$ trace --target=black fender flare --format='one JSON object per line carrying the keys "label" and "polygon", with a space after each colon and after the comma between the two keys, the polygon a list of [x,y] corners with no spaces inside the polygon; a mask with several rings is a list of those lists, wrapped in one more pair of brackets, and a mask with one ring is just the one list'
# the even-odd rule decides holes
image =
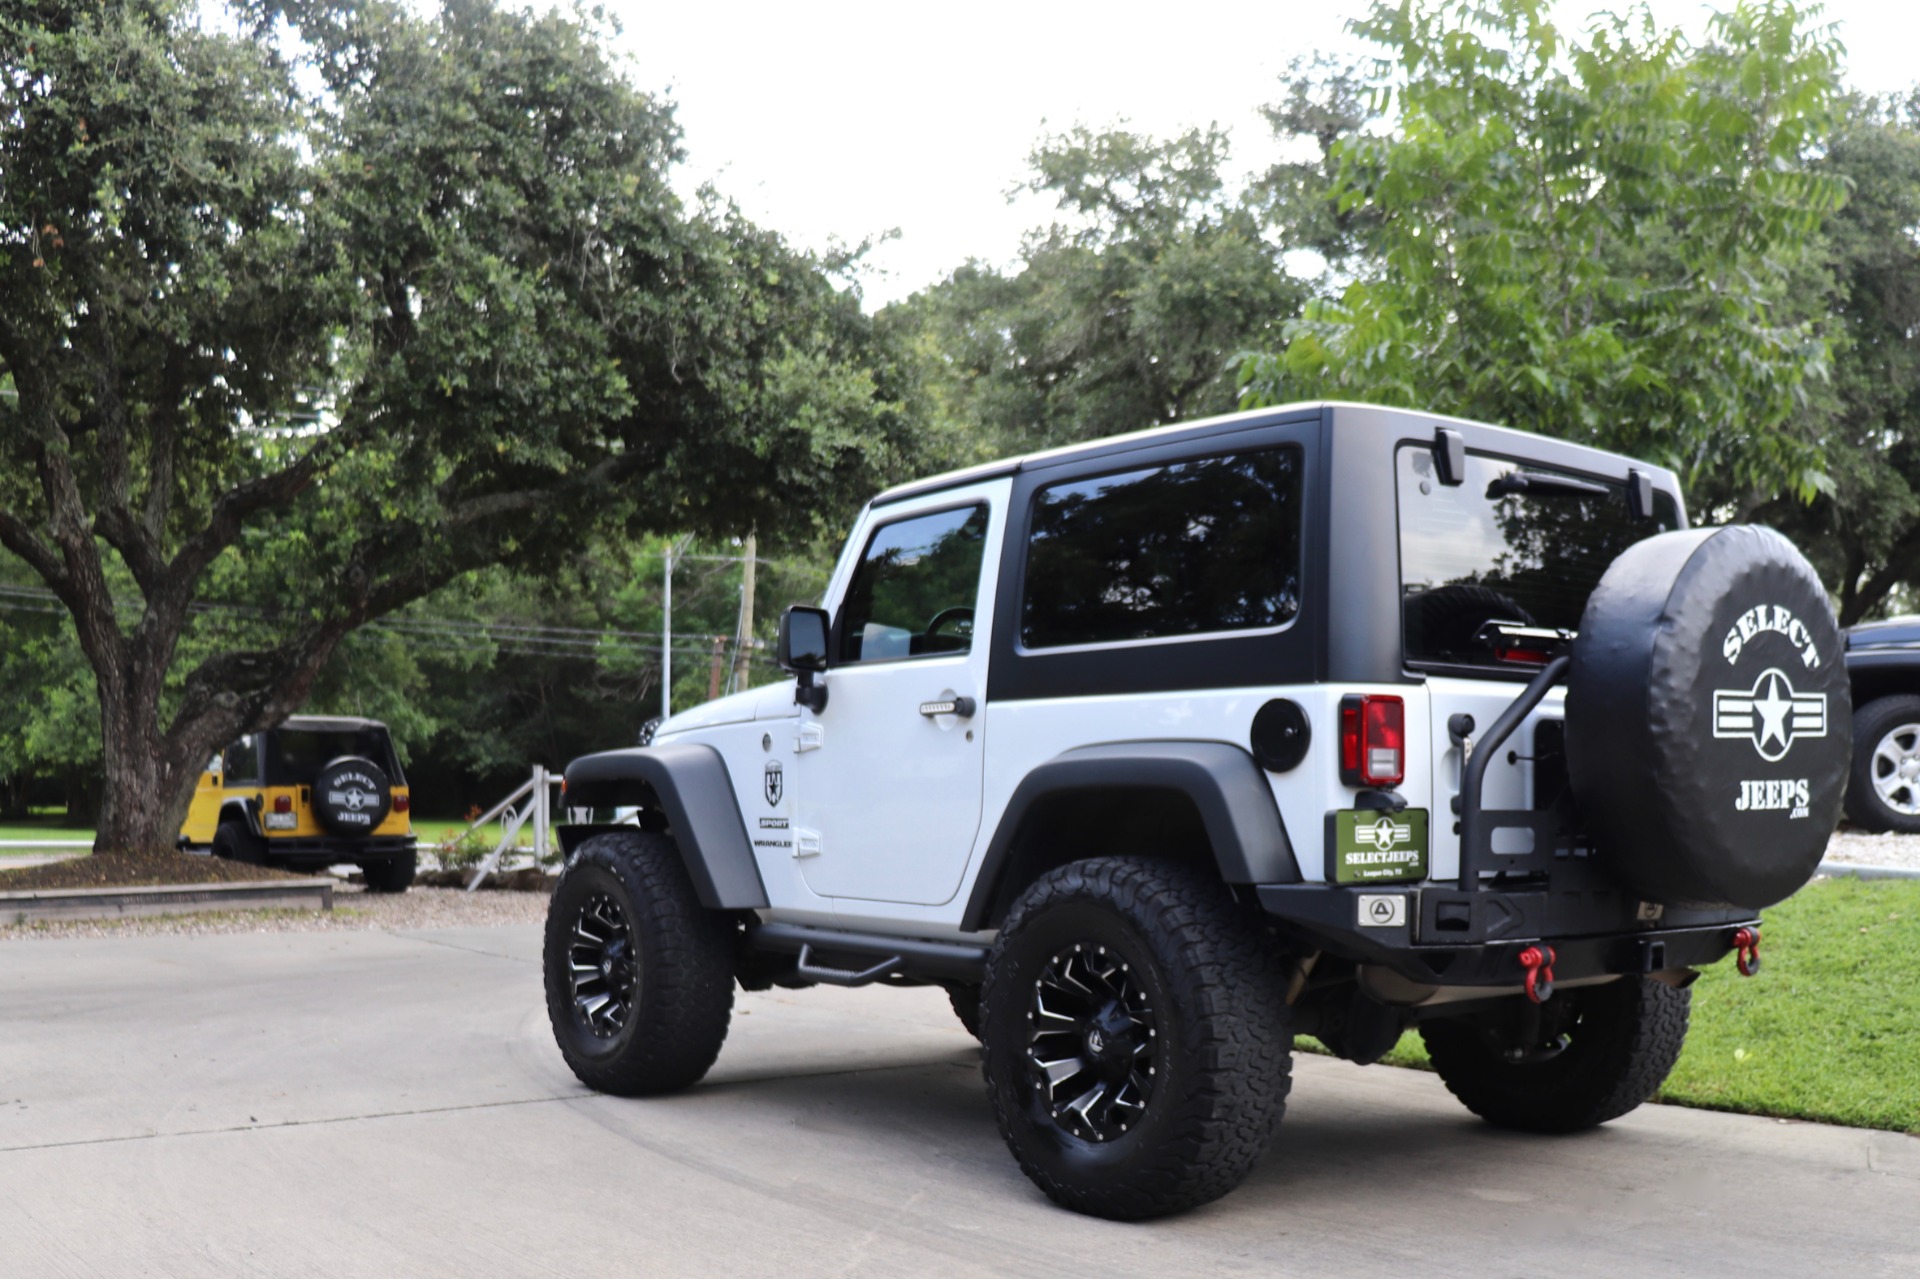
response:
{"label": "black fender flare", "polygon": [[977,932],[994,926],[1011,854],[1027,814],[1040,800],[1066,792],[1120,788],[1170,790],[1184,795],[1194,804],[1206,831],[1222,879],[1229,884],[1287,884],[1301,882],[1297,860],[1265,773],[1244,748],[1216,741],[1146,740],[1086,746],[1069,750],[1030,771],[1010,797],[981,861],[961,923],[963,930]]}
{"label": "black fender flare", "polygon": [[[663,813],[702,905],[712,909],[758,909],[769,905],[723,757],[713,747],[699,743],[672,743],[597,753],[573,760],[565,771],[565,801],[568,807],[600,808],[634,805]],[[563,845],[570,854],[579,841],[599,828],[560,827]]]}
{"label": "black fender flare", "polygon": [[259,805],[254,799],[226,799],[222,804],[215,824],[216,832],[220,825],[228,824],[230,817],[237,813],[240,822],[250,834],[258,838],[266,838],[259,817]]}

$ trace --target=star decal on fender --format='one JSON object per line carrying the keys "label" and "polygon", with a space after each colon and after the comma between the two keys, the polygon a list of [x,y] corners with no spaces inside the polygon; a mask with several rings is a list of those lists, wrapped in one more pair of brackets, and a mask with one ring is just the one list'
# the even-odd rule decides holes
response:
{"label": "star decal on fender", "polygon": [[1788,677],[1776,667],[1763,671],[1751,690],[1716,690],[1714,694],[1714,718],[1713,733],[1716,738],[1748,738],[1763,759],[1774,762],[1784,757],[1797,739],[1825,737],[1827,730],[1827,699],[1824,693],[1796,693]]}

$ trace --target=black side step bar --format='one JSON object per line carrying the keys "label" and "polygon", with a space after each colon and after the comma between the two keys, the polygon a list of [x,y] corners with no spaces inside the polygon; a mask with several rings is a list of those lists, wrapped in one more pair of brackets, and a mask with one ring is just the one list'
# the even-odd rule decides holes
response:
{"label": "black side step bar", "polygon": [[[895,973],[917,979],[979,983],[983,978],[987,952],[985,946],[869,934],[778,923],[748,924],[747,943],[756,950],[798,955],[798,975],[826,984],[856,987],[882,980]],[[873,958],[878,961],[865,969],[845,969],[815,962],[815,952]]]}

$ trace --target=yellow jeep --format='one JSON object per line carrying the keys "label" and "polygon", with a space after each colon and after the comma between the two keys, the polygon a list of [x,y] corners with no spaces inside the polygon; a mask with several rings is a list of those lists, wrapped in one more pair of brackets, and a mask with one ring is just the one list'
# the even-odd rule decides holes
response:
{"label": "yellow jeep", "polygon": [[410,794],[387,727],[378,721],[343,717],[292,716],[277,728],[241,737],[211,762],[201,777],[179,839],[183,848],[247,863],[315,871],[340,862],[358,865],[371,892],[404,892],[414,879],[417,855],[410,815]]}

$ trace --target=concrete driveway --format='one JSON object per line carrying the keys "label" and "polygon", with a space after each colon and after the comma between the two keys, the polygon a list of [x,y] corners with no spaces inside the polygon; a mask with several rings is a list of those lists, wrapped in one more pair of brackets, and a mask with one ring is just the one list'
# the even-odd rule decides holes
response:
{"label": "concrete driveway", "polygon": [[1106,1224],[1053,1209],[1019,1174],[992,1127],[973,1048],[935,991],[814,991],[743,996],[720,1064],[704,1085],[671,1100],[623,1101],[585,1093],[563,1067],[544,1023],[534,927],[432,931],[44,940],[0,944],[0,1275],[899,1275],[911,1273],[1057,1275],[1900,1275],[1920,1274],[1920,1139],[1649,1106],[1597,1133],[1553,1141],[1501,1134],[1470,1119],[1428,1075],[1303,1058],[1281,1141],[1249,1182],[1226,1200],[1181,1218],[1143,1225]]}

